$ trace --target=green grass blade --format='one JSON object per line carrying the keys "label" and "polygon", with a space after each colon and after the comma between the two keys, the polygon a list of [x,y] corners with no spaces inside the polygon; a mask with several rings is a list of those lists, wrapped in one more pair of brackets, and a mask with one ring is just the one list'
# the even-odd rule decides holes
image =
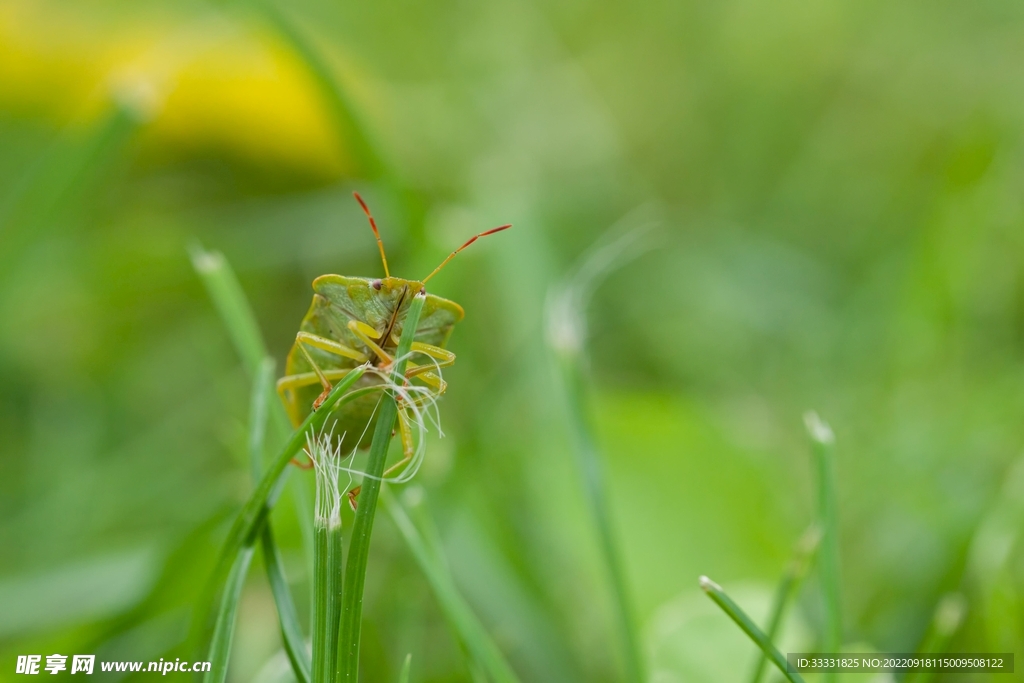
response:
{"label": "green grass blade", "polygon": [[[234,272],[222,254],[204,250],[197,242],[189,248],[193,265],[216,308],[243,363],[248,375],[255,380],[260,370],[260,365],[268,355],[255,315]],[[274,434],[273,444],[282,443],[291,433],[292,427],[281,403],[275,400],[271,402],[270,416]],[[311,516],[302,508],[298,517],[304,539],[311,545],[313,533]],[[301,486],[295,486],[297,501],[305,499]]]}
{"label": "green grass blade", "polygon": [[567,418],[575,441],[574,453],[584,492],[597,534],[601,553],[612,593],[616,624],[620,639],[626,680],[636,683],[645,682],[644,663],[623,564],[613,528],[602,463],[588,409],[585,376],[586,306],[595,288],[614,269],[637,256],[648,248],[641,239],[649,227],[637,227],[621,233],[622,224],[609,231],[588,252],[562,286],[550,291],[547,306],[547,335],[550,348],[554,351],[566,397]]}
{"label": "green grass blade", "polygon": [[[190,254],[194,268],[204,285],[222,320],[250,378],[256,379],[261,365],[268,354],[258,323],[236,275],[222,254],[214,251],[206,251],[197,242],[190,246]],[[282,405],[277,401],[273,401],[270,416],[275,435],[283,441],[292,431],[291,425]]]}
{"label": "green grass blade", "polygon": [[306,444],[306,435],[320,429],[332,409],[338,404],[365,372],[365,367],[361,366],[351,371],[337,383],[317,411],[311,413],[294,433],[264,474],[258,486],[242,508],[231,529],[222,552],[222,564],[226,565],[228,561],[246,541],[256,535],[268,510],[275,504],[284,480],[285,469],[290,461]]}
{"label": "green grass blade", "polygon": [[[344,399],[352,399],[351,387],[364,375],[365,366],[355,368],[339,381],[317,411],[311,413],[293,434],[264,474],[259,484],[239,513],[230,529],[211,577],[211,584],[216,587],[221,586],[239,553],[253,542],[262,531],[269,511],[276,502],[286,478],[286,468],[291,459],[302,449],[306,442],[306,435],[320,429],[332,409]],[[199,624],[200,633],[205,631],[205,625]]]}
{"label": "green grass blade", "polygon": [[[823,593],[823,603],[825,615],[825,631],[822,645],[825,652],[832,653],[839,652],[842,644],[842,623],[840,597],[839,557],[834,436],[831,428],[813,412],[805,414],[805,423],[812,441],[817,466],[819,503],[818,513],[822,531],[821,548],[818,555],[818,563]],[[835,673],[824,673],[823,681],[835,680]]]}
{"label": "green grass blade", "polygon": [[1024,525],[1024,458],[1019,458],[1008,466],[1002,485],[977,525],[970,541],[963,581],[973,589],[973,611],[978,622],[983,624],[984,642],[990,651],[1013,651],[1024,639],[1024,634],[1018,617],[1019,609],[1018,583],[1015,578],[1014,559]]}
{"label": "green grass blade", "polygon": [[[775,642],[787,608],[797,592],[820,542],[821,534],[819,525],[814,525],[803,534],[794,551],[794,555],[786,569],[777,588],[769,618],[766,636],[770,642]],[[767,660],[763,652],[760,653],[751,678],[752,683],[760,683]]]}
{"label": "green grass blade", "polygon": [[803,683],[803,679],[798,673],[789,671],[786,660],[774,646],[768,637],[764,634],[741,608],[723,591],[721,587],[706,576],[701,576],[700,581],[700,586],[708,595],[755,643],[765,655],[783,674],[792,683]]}
{"label": "green grass blade", "polygon": [[[231,568],[222,595],[207,659],[211,662],[211,669],[204,678],[205,683],[221,683],[225,681],[236,621],[238,605],[255,549],[254,543],[248,543],[238,553]],[[248,447],[253,478],[258,482],[266,424],[266,402],[273,376],[274,364],[272,359],[266,358],[260,364],[257,378],[252,387],[250,409]]]}
{"label": "green grass blade", "polygon": [[361,628],[362,597],[377,496],[380,485],[379,477],[383,475],[385,462],[398,409],[393,398],[384,394],[378,407],[378,419],[371,444],[366,473],[362,482],[343,581],[341,619],[338,649],[338,681],[358,682],[358,663]]}
{"label": "green grass blade", "polygon": [[239,601],[255,549],[255,545],[249,542],[238,552],[229,574],[222,596],[207,660],[211,663],[211,670],[203,677],[204,683],[222,683],[226,677]]}
{"label": "green grass blade", "polygon": [[[272,526],[269,522],[264,524],[260,538],[267,575],[277,610],[283,644],[298,683],[308,683],[310,679],[310,658],[305,647],[304,639],[287,579],[284,572],[283,563],[273,535]],[[272,400],[275,364],[272,358],[267,357],[261,364],[254,386],[251,410],[252,422],[249,439],[249,453],[254,482],[259,482],[263,458],[268,402]]]}
{"label": "green grass blade", "polygon": [[314,525],[314,567],[313,584],[314,618],[312,645],[312,657],[313,665],[312,674],[314,683],[328,683],[330,679],[327,674],[327,663],[329,659],[329,649],[326,642],[326,636],[329,629],[326,591],[328,571],[327,561],[328,549],[328,530],[326,525],[317,519]]}
{"label": "green grass blade", "polygon": [[[204,285],[242,361],[247,374],[255,381],[265,358],[269,355],[253,311],[233,270],[223,255],[215,251],[207,251],[196,241],[189,249],[194,269]],[[273,407],[270,411],[271,424],[276,437],[283,441],[292,431],[291,425],[282,405],[277,401],[272,401]]]}
{"label": "green grass blade", "polygon": [[250,378],[257,377],[261,364],[268,354],[257,322],[239,281],[221,253],[213,251],[206,251],[199,244],[194,244],[189,248],[194,269],[200,277],[224,324]]}
{"label": "green grass blade", "polygon": [[342,496],[338,486],[342,455],[339,449],[333,445],[330,435],[323,435],[311,441],[308,452],[315,468],[316,484],[313,602],[313,680],[317,683],[333,683],[337,674],[338,630],[339,625],[343,567],[342,538]]}
{"label": "green grass blade", "polygon": [[298,683],[309,683],[311,674],[311,662],[289,586],[284,571],[279,551],[274,541],[271,525],[264,524],[261,536],[264,563],[277,609],[283,645]]}
{"label": "green grass blade", "polygon": [[459,592],[447,568],[439,559],[440,549],[434,548],[413,522],[403,504],[388,491],[382,492],[384,505],[428,581],[445,616],[475,663],[484,670],[488,678],[496,683],[515,683],[519,679],[500,650]]}
{"label": "green grass blade", "polygon": [[[944,653],[948,646],[949,642],[960,626],[966,613],[967,605],[965,597],[960,592],[944,595],[937,606],[927,633],[916,652],[922,655],[935,655]],[[919,672],[909,672],[902,683],[926,683],[934,678],[934,672]]]}
{"label": "green grass blade", "polygon": [[[209,294],[249,375],[253,378],[254,386],[251,410],[252,419],[249,436],[250,467],[255,483],[260,481],[266,432],[265,428],[269,406],[275,406],[269,412],[275,419],[275,426],[282,435],[287,433],[290,427],[280,404],[272,399],[274,361],[266,355],[266,348],[253,312],[235,275],[224,257],[220,253],[204,251],[199,245],[194,245],[191,251],[193,265]],[[263,546],[263,557],[268,579],[277,608],[284,647],[299,683],[308,683],[311,666],[294,604],[277,547],[269,524],[264,524],[260,536]],[[304,516],[300,515],[300,520],[307,523]]]}
{"label": "green grass blade", "polygon": [[[393,396],[385,392],[378,408],[378,419],[371,444],[366,473],[362,482],[344,576],[340,628],[338,681],[357,683],[362,601],[369,547],[377,501],[389,446],[397,414],[397,405]],[[407,313],[397,351],[394,375],[397,382],[404,381],[404,371],[425,299],[422,292],[414,296]]]}
{"label": "green grass blade", "polygon": [[251,392],[249,428],[247,446],[251,474],[254,484],[260,481],[265,446],[268,402],[273,390],[274,377],[276,365],[272,357],[265,356],[257,366],[257,371],[254,378]]}
{"label": "green grass blade", "polygon": [[643,665],[625,575],[611,522],[611,516],[606,498],[602,464],[593,436],[592,427],[587,416],[586,401],[580,355],[576,353],[562,353],[559,358],[568,399],[569,419],[574,432],[577,446],[574,450],[582,477],[584,490],[598,534],[601,552],[606,566],[613,593],[619,633],[624,647],[627,680],[637,683],[644,681]]}
{"label": "green grass blade", "polygon": [[411,670],[411,664],[412,654],[408,653],[405,659],[398,679],[399,683],[409,683]]}
{"label": "green grass blade", "polygon": [[342,541],[342,530],[340,516],[335,519],[318,519],[314,527],[316,537],[314,585],[314,600],[315,626],[313,640],[313,680],[317,683],[330,683],[335,680],[337,663],[339,614],[341,591]]}

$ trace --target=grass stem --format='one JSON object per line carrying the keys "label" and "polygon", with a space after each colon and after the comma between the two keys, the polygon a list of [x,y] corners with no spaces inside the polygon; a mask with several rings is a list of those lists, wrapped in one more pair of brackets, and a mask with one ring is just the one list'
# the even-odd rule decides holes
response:
{"label": "grass stem", "polygon": [[[337,680],[353,683],[358,682],[359,652],[363,593],[370,541],[378,497],[398,409],[395,396],[385,391],[379,404],[377,422],[371,443],[365,476],[362,481],[344,575],[342,597]],[[426,296],[421,292],[414,296],[406,315],[393,369],[393,378],[396,383],[405,382],[404,372]]]}
{"label": "grass stem", "polygon": [[[813,412],[805,414],[805,424],[812,441],[817,466],[818,484],[818,516],[822,531],[821,548],[817,558],[823,594],[825,627],[822,645],[826,653],[839,653],[842,643],[842,628],[839,565],[838,520],[837,514],[834,436],[830,427]],[[835,673],[825,673],[823,677],[824,682],[835,680]]]}
{"label": "grass stem", "polygon": [[279,550],[274,540],[271,524],[264,524],[261,534],[261,541],[264,562],[268,579],[277,609],[279,623],[283,645],[298,683],[309,683],[311,674],[311,661],[287,580]]}
{"label": "grass stem", "polygon": [[314,567],[313,596],[314,600],[313,655],[313,679],[315,683],[331,683],[335,680],[337,667],[338,637],[343,571],[342,522],[341,512],[342,498],[339,482],[342,454],[333,442],[333,432],[308,439],[307,452],[315,467],[316,487],[314,534]]}
{"label": "grass stem", "polygon": [[[920,655],[937,655],[945,652],[952,637],[960,627],[967,610],[966,598],[961,593],[950,593],[941,598],[936,608],[929,628],[917,651]],[[934,672],[924,671],[908,672],[902,683],[928,683],[934,676]]]}
{"label": "grass stem", "polygon": [[705,592],[754,642],[791,683],[804,683],[802,678],[798,673],[789,671],[786,660],[774,646],[769,638],[764,634],[741,608],[725,593],[721,587],[706,576],[701,576],[700,581],[700,586]]}
{"label": "grass stem", "polygon": [[[238,607],[248,571],[255,551],[255,542],[248,542],[237,554],[232,565],[222,594],[207,659],[211,662],[211,669],[204,677],[205,683],[222,683],[226,677],[237,616]],[[252,385],[249,420],[248,447],[251,470],[254,480],[258,481],[266,424],[266,401],[269,383],[272,382],[274,365],[272,359],[266,358],[259,366],[258,376]]]}
{"label": "grass stem", "polygon": [[518,678],[500,650],[459,592],[449,571],[440,558],[440,548],[433,547],[428,535],[422,534],[410,517],[404,505],[386,489],[382,494],[384,506],[395,524],[432,589],[442,611],[464,646],[473,662],[486,673],[485,679],[498,683],[517,683]]}
{"label": "grass stem", "polygon": [[404,661],[399,677],[399,683],[409,683],[411,670],[412,653],[408,653]]}
{"label": "grass stem", "polygon": [[314,600],[315,624],[313,639],[313,683],[332,683],[336,675],[339,615],[341,592],[342,544],[342,530],[340,515],[336,517],[318,517],[314,526],[315,535]]}
{"label": "grass stem", "polygon": [[603,469],[600,457],[596,447],[586,409],[586,400],[579,353],[561,353],[559,359],[568,396],[569,417],[577,444],[575,451],[583,482],[583,487],[597,531],[601,553],[606,566],[612,590],[619,634],[623,645],[627,680],[633,683],[640,683],[645,680],[638,639],[634,625],[626,580],[611,522],[611,516],[606,499]]}
{"label": "grass stem", "polygon": [[238,551],[233,562],[222,594],[207,660],[211,662],[211,670],[204,675],[204,683],[222,683],[226,678],[234,632],[238,607],[245,581],[255,550],[254,543],[247,543]]}
{"label": "grass stem", "polygon": [[[813,525],[801,537],[797,544],[792,557],[777,588],[769,618],[766,636],[770,642],[775,642],[787,608],[796,594],[820,542],[821,534],[819,525]],[[751,679],[752,683],[759,683],[762,678],[767,659],[763,651],[759,655]]]}
{"label": "grass stem", "polygon": [[[269,512],[280,494],[287,473],[285,469],[290,461],[306,443],[306,435],[319,430],[335,405],[343,402],[352,387],[365,373],[365,367],[360,365],[335,384],[334,388],[317,411],[311,413],[294,433],[264,473],[258,485],[237,516],[228,534],[211,577],[211,585],[219,589],[229,574],[239,554],[251,545],[262,532]],[[210,620],[204,620],[199,626],[200,633],[206,630],[204,624]]]}
{"label": "grass stem", "polygon": [[[274,538],[272,526],[268,521],[263,527],[260,537],[263,558],[268,580],[277,610],[283,645],[298,683],[309,683],[311,663],[279,551]],[[254,382],[250,412],[252,423],[249,438],[250,465],[254,483],[260,480],[265,447],[266,423],[269,403],[273,396],[275,363],[271,357],[265,357]]]}
{"label": "grass stem", "polygon": [[[260,482],[265,448],[267,415],[274,417],[273,425],[282,438],[291,430],[281,405],[271,399],[275,361],[269,357],[254,315],[237,278],[224,257],[216,252],[207,252],[197,244],[190,249],[193,265],[208,292],[253,383],[248,451],[253,481]],[[266,572],[278,612],[283,643],[298,683],[308,683],[311,665],[294,604],[271,527],[269,523],[262,525],[260,535]]]}

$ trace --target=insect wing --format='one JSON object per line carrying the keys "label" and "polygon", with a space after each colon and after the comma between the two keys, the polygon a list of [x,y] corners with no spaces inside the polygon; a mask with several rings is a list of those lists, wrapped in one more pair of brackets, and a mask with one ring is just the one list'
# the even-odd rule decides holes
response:
{"label": "insect wing", "polygon": [[425,343],[441,347],[446,345],[454,325],[464,317],[464,312],[461,306],[452,301],[428,294],[417,330],[416,340]]}

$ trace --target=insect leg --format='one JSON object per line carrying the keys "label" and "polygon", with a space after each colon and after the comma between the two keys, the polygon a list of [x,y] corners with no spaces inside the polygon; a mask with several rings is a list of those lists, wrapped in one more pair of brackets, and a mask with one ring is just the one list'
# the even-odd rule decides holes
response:
{"label": "insect leg", "polygon": [[298,456],[293,457],[289,462],[294,465],[303,470],[308,470],[314,468],[314,463],[312,459],[307,452],[304,446],[303,451],[307,456],[307,461],[300,460]]}
{"label": "insect leg", "polygon": [[347,326],[350,331],[382,360],[386,364],[390,364],[393,360],[392,356],[382,349],[374,338],[378,333],[374,328],[358,320],[350,320]]}
{"label": "insect leg", "polygon": [[413,342],[412,350],[423,354],[435,360],[435,363],[422,365],[410,363],[410,368],[406,373],[407,378],[418,376],[427,384],[436,388],[440,393],[444,393],[447,384],[432,370],[448,367],[454,364],[456,358],[455,354],[442,348],[419,342]]}
{"label": "insect leg", "polygon": [[[436,367],[432,365],[419,366],[409,362],[409,369],[406,373],[406,378],[419,377],[424,383],[437,389],[439,395],[445,393],[448,384],[438,375],[431,371]],[[443,367],[445,364],[438,364]]]}
{"label": "insect leg", "polygon": [[[409,419],[404,409],[399,409],[398,414],[399,432],[402,443],[403,451],[403,458],[390,467],[385,470],[382,476],[385,479],[391,475],[403,469],[413,459],[415,452],[415,446],[413,440],[412,431],[409,423]],[[348,492],[347,496],[349,501],[350,506],[353,510],[357,510],[357,498],[361,490],[361,486],[356,486]]]}
{"label": "insect leg", "polygon": [[[280,394],[285,391],[319,383],[319,375],[315,372],[309,372],[285,376],[279,379],[277,383],[277,389]],[[330,369],[322,371],[323,375],[329,380],[336,380],[344,378],[351,370],[346,368]]]}
{"label": "insect leg", "polygon": [[[321,379],[316,372],[311,372],[284,376],[277,381],[276,390],[289,415],[294,427],[298,427],[302,421],[300,416],[296,414],[293,402],[289,400],[286,393],[295,389],[319,383]],[[321,373],[327,380],[338,380],[344,378],[348,373],[349,369],[329,369]],[[300,461],[297,456],[290,461],[302,469],[310,469],[313,465],[311,458],[308,462]]]}
{"label": "insect leg", "polygon": [[299,343],[298,347],[308,362],[314,369],[315,375],[323,387],[323,391],[315,400],[312,405],[312,410],[316,411],[329,394],[333,386],[316,363],[303,344]]}
{"label": "insect leg", "polygon": [[443,348],[428,344],[414,341],[411,347],[411,351],[421,353],[438,361],[433,367],[447,367],[454,364],[456,357],[454,353]]}
{"label": "insect leg", "polygon": [[361,486],[356,486],[348,492],[347,496],[351,509],[355,511],[357,508],[357,498],[361,490]]}
{"label": "insect leg", "polygon": [[306,332],[299,332],[296,336],[296,342],[302,343],[344,357],[354,360],[358,363],[365,363],[368,359],[366,355],[333,340]]}
{"label": "insect leg", "polygon": [[298,427],[301,422],[301,418],[298,414],[293,400],[288,395],[290,390],[295,387],[288,382],[297,376],[286,376],[279,379],[276,384],[276,390],[281,401],[285,408],[293,427]]}
{"label": "insect leg", "polygon": [[323,388],[323,391],[314,402],[312,408],[315,411],[327,397],[333,387],[330,382],[306,348],[307,345],[317,348],[361,362],[365,362],[366,356],[332,340],[305,332],[300,331],[296,337],[296,345],[313,369]]}

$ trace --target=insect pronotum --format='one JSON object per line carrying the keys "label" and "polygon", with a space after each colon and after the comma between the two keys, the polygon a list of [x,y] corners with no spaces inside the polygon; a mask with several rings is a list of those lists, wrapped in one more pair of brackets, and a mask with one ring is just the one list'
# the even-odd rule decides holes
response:
{"label": "insect pronotum", "polygon": [[[353,193],[368,219],[379,249],[385,276],[378,279],[330,274],[320,276],[313,281],[314,296],[286,359],[285,374],[277,383],[277,391],[295,427],[325,399],[332,387],[331,383],[345,376],[352,368],[366,363],[386,371],[393,361],[409,305],[414,295],[424,292],[426,297],[411,350],[420,362],[408,362],[404,380],[416,378],[439,394],[444,392],[446,384],[433,370],[453,365],[456,355],[444,348],[454,325],[465,316],[462,307],[454,302],[425,292],[425,283],[433,277],[461,251],[481,237],[510,228],[510,223],[475,235],[454,251],[423,280],[410,280],[391,276],[383,243],[372,213],[358,193]],[[366,392],[333,411],[325,426],[341,442],[337,445],[342,453],[369,446],[378,396],[376,392]],[[404,457],[385,472],[385,477],[398,472],[410,462],[414,449],[408,406],[399,405],[398,422]],[[378,374],[366,373],[356,388],[380,385],[383,381]],[[354,505],[358,487],[349,493],[349,500]]]}

